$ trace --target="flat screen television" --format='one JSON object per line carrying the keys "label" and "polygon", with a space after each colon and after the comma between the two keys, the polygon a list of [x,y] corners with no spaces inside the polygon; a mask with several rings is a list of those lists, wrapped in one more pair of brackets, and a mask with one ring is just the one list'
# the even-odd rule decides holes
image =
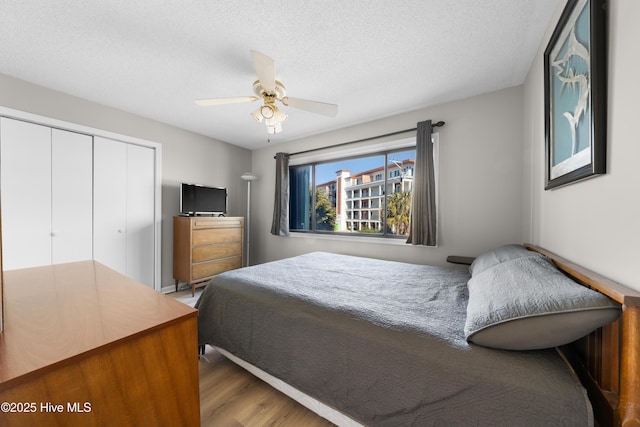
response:
{"label": "flat screen television", "polygon": [[226,188],[213,187],[209,187],[201,185],[182,183],[180,193],[180,213],[183,215],[226,215],[227,211],[227,192]]}

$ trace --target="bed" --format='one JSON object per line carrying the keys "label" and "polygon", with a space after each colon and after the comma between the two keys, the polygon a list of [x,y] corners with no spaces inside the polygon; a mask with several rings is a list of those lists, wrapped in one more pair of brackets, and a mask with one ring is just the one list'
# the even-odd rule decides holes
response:
{"label": "bed", "polygon": [[[326,253],[313,253],[220,274],[207,285],[196,305],[199,311],[199,345],[210,344],[236,362],[336,424],[382,426],[413,425],[570,425],[583,426],[594,425],[593,412],[600,425],[636,425],[640,420],[640,383],[638,372],[638,310],[639,294],[584,270],[540,248],[511,245],[477,258],[472,266],[431,267]],[[577,295],[543,291],[544,297],[583,302],[588,308],[571,306],[558,314],[523,316],[522,307],[507,310],[496,304],[512,291],[504,288],[524,271],[549,270],[548,264],[561,276],[570,275],[581,284]],[[570,330],[539,334],[564,323],[572,325]],[[553,299],[534,306],[557,306]],[[504,269],[509,280],[495,276]],[[495,319],[496,312],[514,317]],[[587,339],[575,340],[595,329]]]}

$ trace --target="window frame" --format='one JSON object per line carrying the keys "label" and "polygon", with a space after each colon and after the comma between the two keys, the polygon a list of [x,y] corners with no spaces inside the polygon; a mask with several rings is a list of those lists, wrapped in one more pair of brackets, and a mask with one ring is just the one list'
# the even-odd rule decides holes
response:
{"label": "window frame", "polygon": [[[310,229],[290,229],[290,233],[299,235],[334,236],[340,238],[346,237],[359,239],[364,238],[369,238],[391,240],[406,240],[407,236],[403,234],[399,235],[387,231],[387,186],[392,184],[393,177],[389,177],[389,170],[390,156],[395,153],[412,150],[416,151],[416,136],[385,144],[388,146],[379,146],[375,150],[363,148],[360,152],[351,150],[348,154],[341,155],[342,150],[330,153],[326,153],[317,160],[290,162],[289,170],[296,168],[311,167],[311,181],[310,185],[312,189],[310,217],[311,217]],[[381,229],[379,233],[367,233],[352,231],[318,230],[316,222],[316,205],[317,197],[316,166],[325,164],[376,156],[383,156],[383,171],[379,173],[383,178],[381,199],[380,216]],[[349,198],[345,193],[346,200],[355,202],[355,198]],[[289,203],[292,205],[291,193]],[[412,178],[416,177],[414,171]],[[347,216],[347,211],[342,214]]]}

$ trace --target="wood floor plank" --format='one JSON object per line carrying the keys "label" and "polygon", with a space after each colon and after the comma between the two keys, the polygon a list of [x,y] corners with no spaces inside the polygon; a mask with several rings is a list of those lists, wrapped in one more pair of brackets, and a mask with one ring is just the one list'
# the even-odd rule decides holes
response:
{"label": "wood floor plank", "polygon": [[296,427],[300,426],[311,427],[331,427],[332,423],[322,418],[227,359],[208,345],[205,354],[200,358],[199,366],[201,425],[207,427],[211,426],[220,427],[258,427],[267,426]]}

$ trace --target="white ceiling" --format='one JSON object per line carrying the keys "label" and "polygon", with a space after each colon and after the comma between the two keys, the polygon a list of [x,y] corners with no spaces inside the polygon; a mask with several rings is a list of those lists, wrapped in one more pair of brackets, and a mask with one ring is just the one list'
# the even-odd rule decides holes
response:
{"label": "white ceiling", "polygon": [[249,114],[258,108],[258,102],[202,108],[193,99],[253,95],[252,84],[256,77],[251,62],[250,49],[270,55],[276,61],[276,77],[285,84],[289,96],[339,104],[339,112],[335,119],[285,107],[281,108],[290,116],[281,133],[272,137],[273,144],[516,85],[522,84],[552,16],[562,0],[255,0],[0,0],[0,72],[14,77],[251,149],[264,147],[267,142],[266,126],[255,122]]}

